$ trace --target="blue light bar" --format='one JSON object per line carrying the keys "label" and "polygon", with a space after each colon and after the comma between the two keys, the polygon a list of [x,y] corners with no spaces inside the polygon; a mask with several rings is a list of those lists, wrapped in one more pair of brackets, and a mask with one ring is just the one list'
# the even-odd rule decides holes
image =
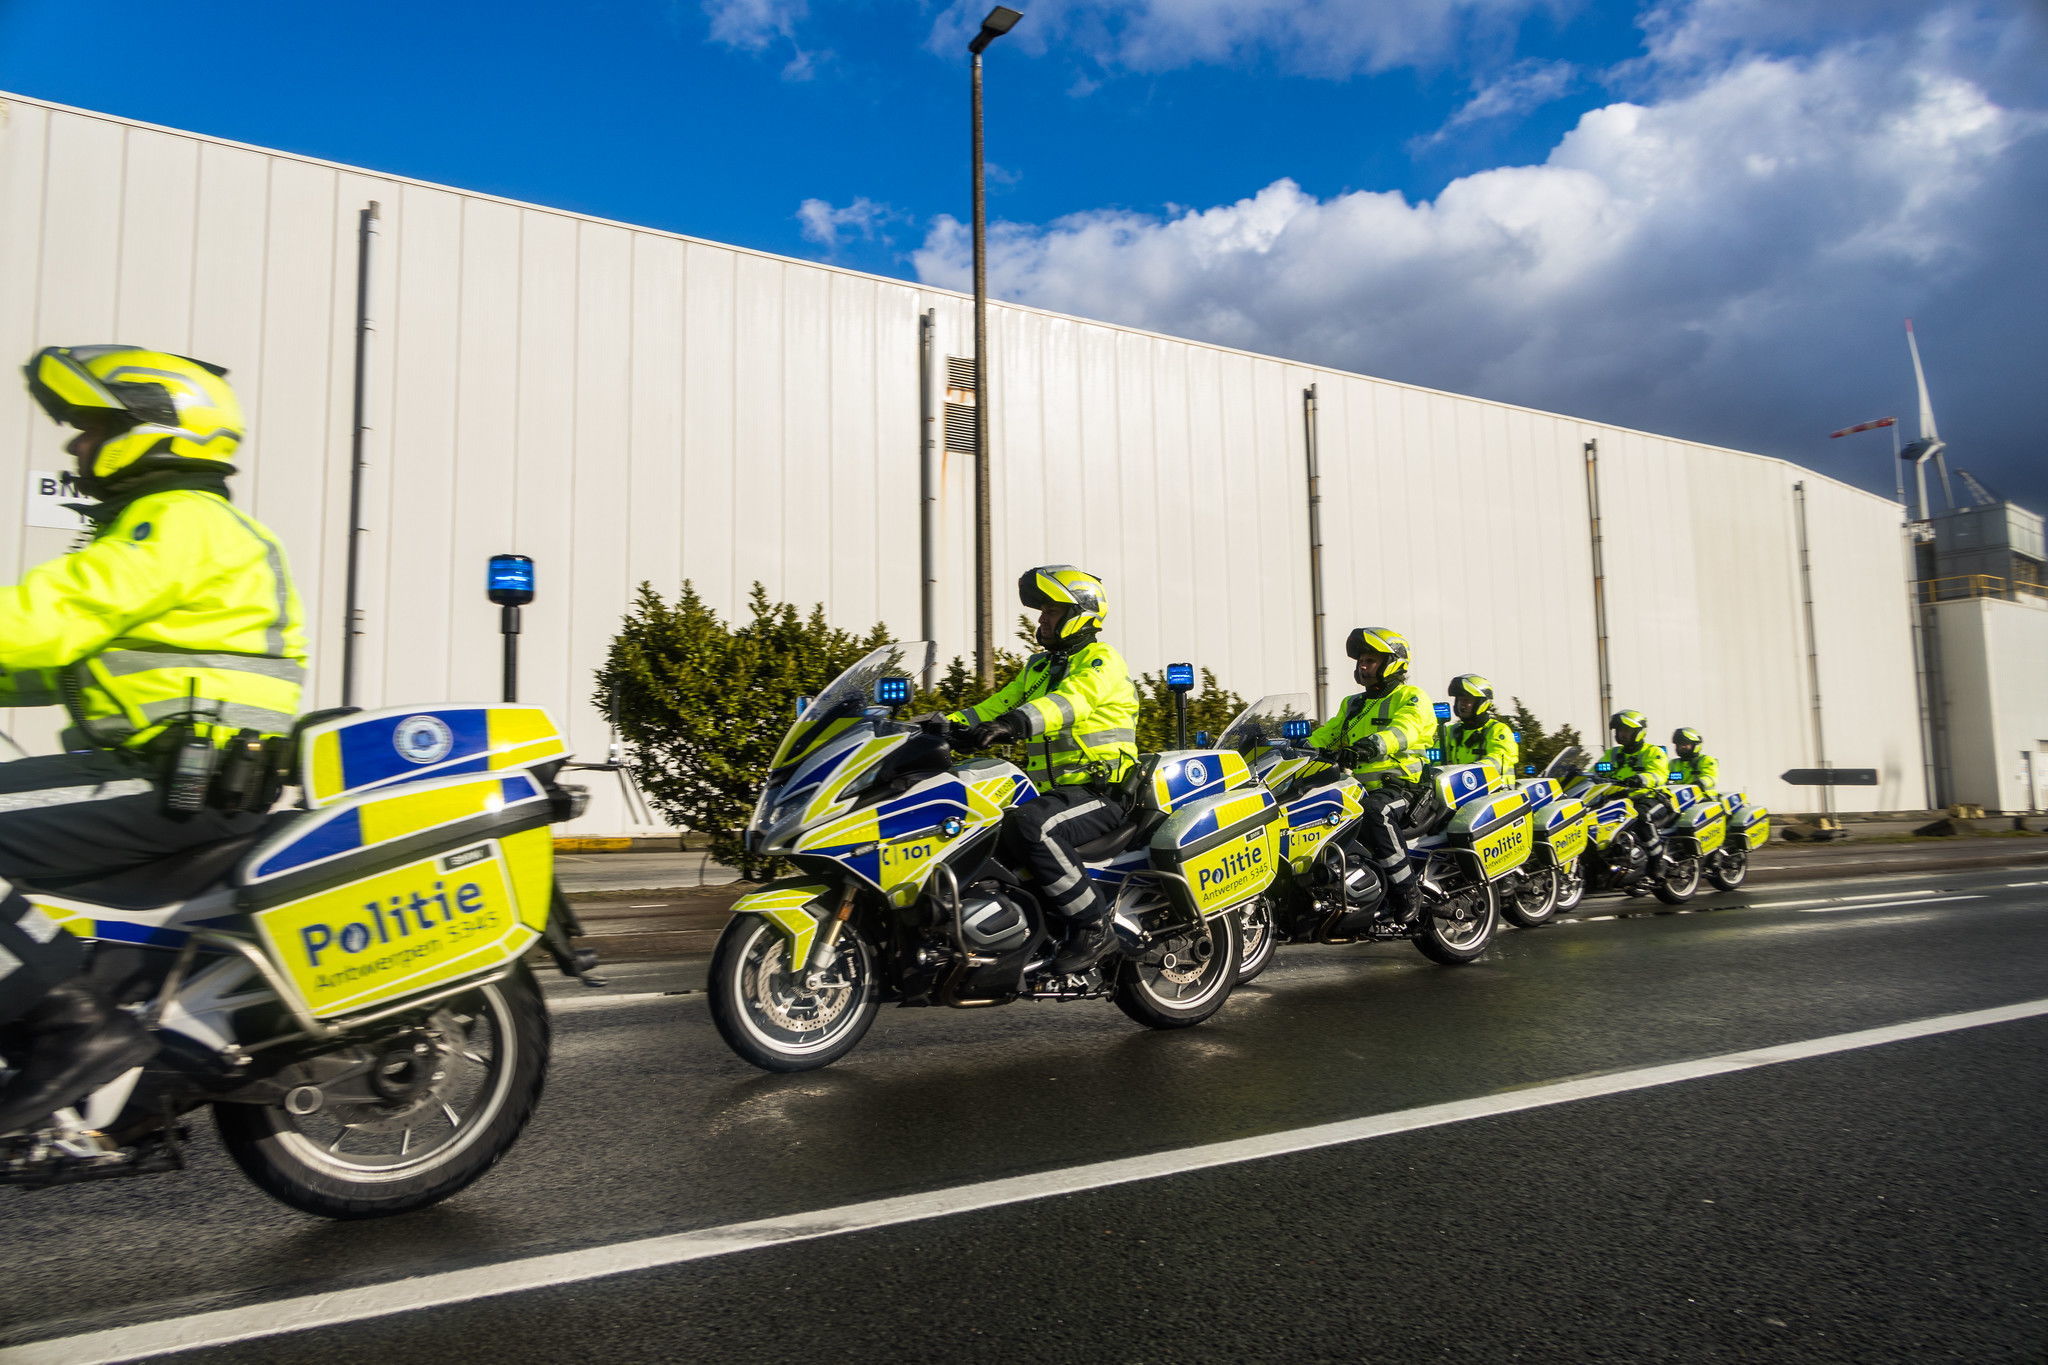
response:
{"label": "blue light bar", "polygon": [[1179,692],[1191,691],[1195,684],[1194,666],[1190,663],[1171,663],[1166,666],[1166,683],[1168,690]]}
{"label": "blue light bar", "polygon": [[1438,702],[1434,704],[1435,717],[1440,720],[1448,720],[1452,718],[1453,710],[1451,704],[1444,702]]}
{"label": "blue light bar", "polygon": [[1441,762],[1443,757],[1443,749],[1432,747],[1426,751],[1429,762],[1434,763]]}
{"label": "blue light bar", "polygon": [[534,601],[536,581],[534,561],[529,556],[513,554],[492,555],[488,561],[487,596],[492,603],[503,606],[522,606]]}
{"label": "blue light bar", "polygon": [[891,707],[907,705],[912,698],[912,685],[910,679],[900,676],[886,676],[878,679],[874,686],[874,698],[878,704]]}
{"label": "blue light bar", "polygon": [[1311,733],[1311,724],[1305,719],[1290,719],[1283,722],[1282,731],[1283,737],[1291,741],[1298,741],[1307,739]]}

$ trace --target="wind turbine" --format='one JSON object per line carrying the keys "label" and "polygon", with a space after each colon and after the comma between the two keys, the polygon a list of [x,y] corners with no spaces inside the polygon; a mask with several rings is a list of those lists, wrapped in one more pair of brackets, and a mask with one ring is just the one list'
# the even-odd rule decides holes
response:
{"label": "wind turbine", "polygon": [[1944,456],[1945,444],[1939,437],[1911,318],[1904,322],[1918,389],[1920,437],[1900,451],[1900,458],[1915,465],[1921,520],[1927,520],[1930,514],[1925,466],[1930,459],[1936,463],[1943,485],[1946,508],[1952,510],[1955,506]]}

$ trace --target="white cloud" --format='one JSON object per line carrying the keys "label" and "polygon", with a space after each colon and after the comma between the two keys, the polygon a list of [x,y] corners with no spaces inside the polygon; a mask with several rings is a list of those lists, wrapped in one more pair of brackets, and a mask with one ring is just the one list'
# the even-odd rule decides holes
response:
{"label": "white cloud", "polygon": [[843,234],[850,232],[865,240],[872,240],[882,224],[899,215],[887,205],[879,204],[864,196],[843,207],[836,207],[823,199],[807,198],[801,204],[796,215],[804,238],[834,251],[840,246]]}
{"label": "white cloud", "polygon": [[[1040,51],[1050,46],[1081,52],[1106,67],[1154,73],[1194,65],[1270,59],[1289,71],[1332,77],[1405,65],[1434,65],[1451,61],[1465,44],[1482,39],[1506,39],[1517,22],[1533,12],[1562,13],[1574,7],[1572,0],[1033,0],[1011,41]],[[952,0],[934,27],[932,46],[954,53],[973,35],[988,7],[984,0]]]}
{"label": "white cloud", "polygon": [[703,0],[703,9],[710,22],[709,34],[713,41],[758,54],[787,41],[794,53],[781,70],[782,78],[796,82],[814,77],[820,53],[803,48],[796,40],[797,25],[809,16],[808,0]]}
{"label": "white cloud", "polygon": [[[1975,296],[2039,338],[2048,290],[2030,246],[2048,171],[2048,89],[2028,107],[1993,100],[1971,65],[2033,38],[2028,21],[1945,12],[1883,41],[1864,36],[1801,58],[1740,54],[1644,103],[1617,103],[1588,112],[1540,165],[1495,168],[1454,181],[1431,201],[1363,191],[1318,200],[1285,178],[1238,202],[1160,217],[1117,211],[1081,213],[1044,227],[1001,225],[991,235],[991,288],[1005,298],[1466,392],[1773,450],[1875,400],[1864,370],[1895,371],[1898,317]],[[914,259],[921,278],[960,287],[968,279],[964,229],[942,218]],[[1955,370],[1969,369],[1966,345],[1994,357],[2016,339],[1951,335]],[[2048,418],[2037,396],[2018,406]],[[1750,1],[1712,0],[1701,11]]]}
{"label": "white cloud", "polygon": [[1559,61],[1525,60],[1490,79],[1477,84],[1472,98],[1454,112],[1439,131],[1419,141],[1424,146],[1441,142],[1452,132],[1485,122],[1524,114],[1560,98],[1571,86],[1578,72],[1571,63]]}

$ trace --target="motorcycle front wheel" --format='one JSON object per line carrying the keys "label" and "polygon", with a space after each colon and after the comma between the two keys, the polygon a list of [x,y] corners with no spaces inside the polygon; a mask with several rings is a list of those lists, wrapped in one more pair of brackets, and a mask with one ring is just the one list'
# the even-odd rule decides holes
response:
{"label": "motorcycle front wheel", "polygon": [[1713,856],[1707,876],[1714,886],[1723,891],[1733,891],[1744,883],[1749,869],[1749,851],[1746,845],[1725,846]]}
{"label": "motorcycle front wheel", "polygon": [[1184,1028],[1199,1024],[1219,1010],[1238,980],[1243,953],[1239,913],[1226,912],[1203,919],[1198,925],[1148,944],[1144,952],[1119,961],[1113,1001],[1132,1020],[1149,1028],[1163,1030]]}
{"label": "motorcycle front wheel", "polygon": [[1237,973],[1237,984],[1244,984],[1259,976],[1270,964],[1278,945],[1278,935],[1271,903],[1262,895],[1250,902],[1239,914],[1239,932],[1241,943],[1241,960]]}
{"label": "motorcycle front wheel", "polygon": [[1478,886],[1461,888],[1426,909],[1420,931],[1415,941],[1419,950],[1431,960],[1444,965],[1463,965],[1478,959],[1488,948],[1497,930],[1499,915],[1499,898],[1493,884],[1485,883]]}
{"label": "motorcycle front wheel", "polygon": [[1584,854],[1558,870],[1559,893],[1553,914],[1561,914],[1576,909],[1583,899],[1586,887],[1587,871]]}
{"label": "motorcycle front wheel", "polygon": [[1658,900],[1670,905],[1684,904],[1697,893],[1702,879],[1701,859],[1697,857],[1671,858],[1663,876],[1652,885],[1651,890]]}
{"label": "motorcycle front wheel", "polygon": [[856,1046],[872,1024],[880,1005],[872,951],[850,924],[838,938],[836,960],[823,973],[810,964],[801,972],[789,969],[789,941],[760,914],[735,915],[721,935],[711,962],[708,986],[710,1014],[723,1040],[744,1060],[764,1070],[779,1072],[807,1071],[831,1064]]}
{"label": "motorcycle front wheel", "polygon": [[1546,867],[1531,871],[1526,870],[1516,877],[1500,901],[1501,914],[1511,923],[1521,928],[1541,927],[1552,920],[1560,908],[1562,874],[1555,867]]}
{"label": "motorcycle front wheel", "polygon": [[304,1212],[335,1219],[363,1219],[409,1212],[440,1202],[483,1176],[518,1139],[542,1093],[550,1049],[550,1024],[538,984],[523,965],[509,977],[450,1000],[413,1025],[373,1041],[348,1043],[278,1073],[283,1099],[275,1104],[217,1103],[213,1115],[225,1148],[246,1176],[269,1195]]}

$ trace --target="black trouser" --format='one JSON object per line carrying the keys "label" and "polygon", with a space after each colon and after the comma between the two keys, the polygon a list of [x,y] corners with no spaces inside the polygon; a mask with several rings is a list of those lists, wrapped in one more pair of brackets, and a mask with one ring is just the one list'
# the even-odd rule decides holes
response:
{"label": "black trouser", "polygon": [[[118,872],[194,847],[252,832],[262,824],[263,816],[204,811],[187,815],[166,814],[159,791],[142,757],[118,753],[89,752],[30,757],[0,764],[0,879],[61,891],[64,884]],[[10,892],[0,906],[0,1023],[19,1017],[55,985],[75,974],[84,963],[80,942]]]}
{"label": "black trouser", "polygon": [[1636,793],[1631,796],[1631,803],[1637,815],[1630,826],[1636,833],[1652,863],[1665,852],[1664,827],[1676,821],[1675,812],[1664,797],[1651,793]]}
{"label": "black trouser", "polygon": [[1400,826],[1413,808],[1413,790],[1403,784],[1388,784],[1366,792],[1363,797],[1363,815],[1357,828],[1359,844],[1379,869],[1387,884],[1391,899],[1397,908],[1405,909],[1411,906],[1414,874]]}
{"label": "black trouser", "polygon": [[1121,801],[1093,784],[1057,786],[1012,811],[1004,827],[1005,852],[1013,863],[1031,872],[1047,909],[1077,923],[1095,922],[1108,911],[1075,850],[1081,845],[1108,834],[1124,822],[1127,812]]}

